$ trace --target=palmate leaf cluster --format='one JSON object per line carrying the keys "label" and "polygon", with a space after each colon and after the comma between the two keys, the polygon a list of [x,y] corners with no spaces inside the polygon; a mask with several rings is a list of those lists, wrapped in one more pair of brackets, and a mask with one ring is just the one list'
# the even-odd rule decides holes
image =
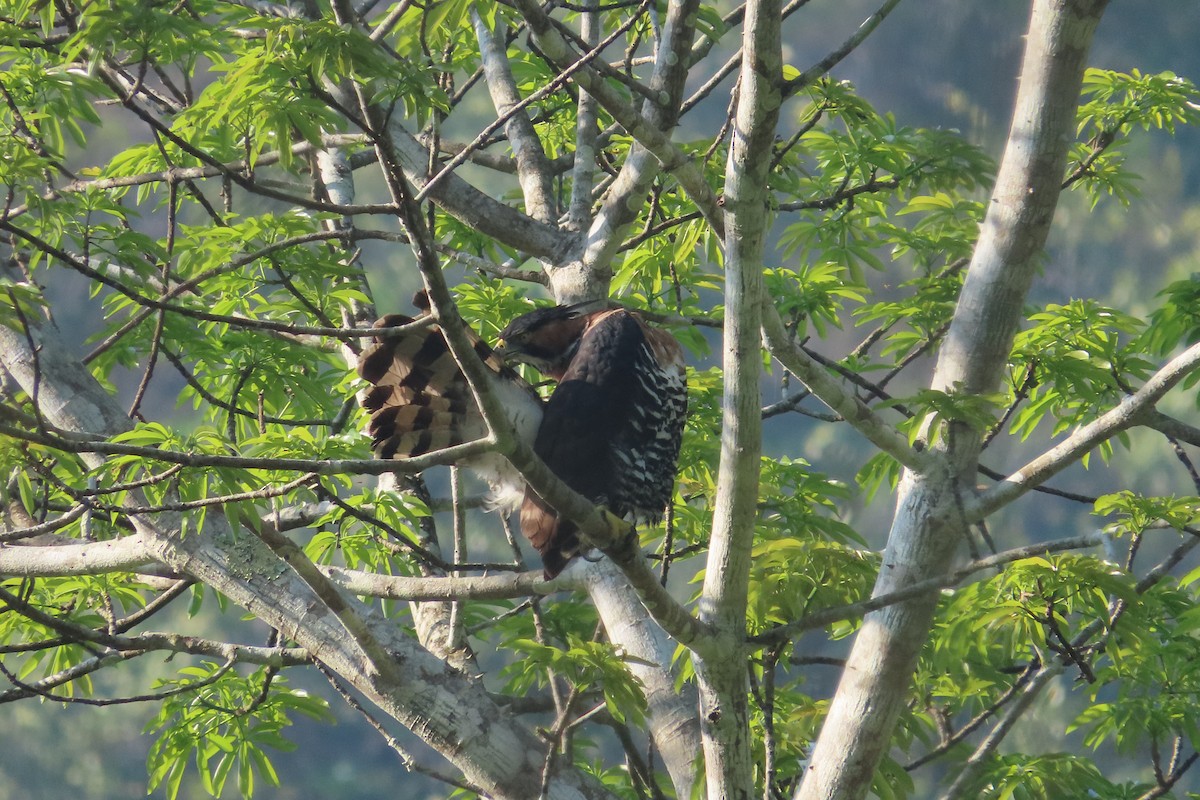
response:
{"label": "palmate leaf cluster", "polygon": [[258,674],[242,677],[212,663],[182,669],[178,678],[165,681],[157,688],[169,691],[156,717],[147,724],[147,733],[158,734],[149,752],[150,792],[163,783],[169,797],[176,797],[188,768],[193,762],[206,792],[221,797],[229,777],[234,777],[238,791],[244,796],[253,795],[256,779],[278,787],[280,780],[264,748],[289,751],[295,746],[281,734],[296,713],[329,723],[333,721],[326,702],[305,692],[288,690],[285,678],[276,677],[273,671],[259,670]]}
{"label": "palmate leaf cluster", "polygon": [[[34,396],[14,392],[3,417],[29,436],[0,439],[5,497],[38,523],[88,507],[54,534],[97,543],[131,535],[126,503],[180,515],[181,536],[203,529],[210,514],[224,514],[240,536],[253,536],[290,508],[310,512],[297,536],[311,561],[389,575],[420,575],[436,567],[428,536],[440,498],[419,484],[394,493],[332,468],[295,484],[300,473],[269,458],[324,463],[370,457],[346,340],[311,332],[355,323],[382,294],[401,298],[419,285],[393,229],[395,213],[344,87],[352,84],[414,130],[480,129],[457,92],[481,64],[469,12],[497,32],[520,21],[509,5],[461,1],[379,9],[403,15],[376,38],[327,14],[314,20],[202,0],[186,7],[121,0],[77,9],[7,0],[0,15],[0,181],[7,197],[0,234],[15,271],[0,280],[0,325],[22,332],[63,301],[65,282],[85,284],[90,299],[56,318],[75,338],[89,374],[130,403],[133,426],[111,442],[135,449],[93,464],[41,437]],[[770,181],[775,236],[764,271],[767,287],[797,342],[825,356],[832,373],[856,377],[861,400],[926,447],[956,424],[1021,441],[1063,435],[1095,419],[1143,382],[1157,363],[1200,331],[1195,277],[1167,285],[1147,315],[1081,297],[1030,309],[1009,357],[1009,381],[990,397],[894,388],[945,337],[995,168],[987,155],[954,132],[918,127],[872,107],[848,82],[829,76],[811,83],[793,104]],[[1084,554],[1045,554],[1019,560],[962,587],[946,587],[895,744],[874,785],[878,797],[912,797],[923,774],[905,762],[936,750],[951,772],[968,758],[973,740],[955,733],[975,717],[994,722],[1041,664],[1059,663],[1082,700],[1060,730],[1078,732],[1075,752],[992,753],[974,779],[976,797],[1135,797],[1150,785],[1108,776],[1098,749],[1144,769],[1146,752],[1198,747],[1195,573],[1142,586],[1134,566]],[[764,458],[746,626],[761,643],[748,670],[756,754],[775,753],[771,792],[785,794],[800,780],[829,694],[817,679],[862,616],[855,610],[805,636],[770,639],[779,628],[866,599],[882,565],[878,537],[855,512],[896,485],[900,467],[889,455],[858,450],[844,478],[802,458]],[[641,531],[643,547],[689,598],[702,567],[717,488],[723,375],[709,360],[724,311],[721,245],[675,178],[658,177],[612,267],[612,296],[664,319],[689,350],[689,413],[672,512],[664,524]],[[324,702],[290,688],[285,677],[205,658],[162,668],[148,760],[150,789],[175,798],[190,779],[213,796],[279,781],[270,752],[290,747],[281,732],[299,715],[327,720]],[[516,697],[563,689],[610,727],[641,728],[647,701],[623,651],[599,637],[596,611],[578,596],[463,603],[462,621],[476,649],[499,653],[489,689]],[[34,614],[0,614],[4,664],[18,682],[81,673],[53,688],[56,700],[94,694],[91,647],[63,631],[116,631],[154,602],[162,585],[130,571],[99,575],[4,579],[1,585]],[[1141,131],[1196,123],[1196,87],[1177,75],[1089,71],[1066,181],[1096,202],[1137,199],[1121,146]],[[489,342],[509,319],[545,301],[542,288],[447,261],[460,313]],[[1093,503],[1120,548],[1167,528],[1193,535],[1200,499],[1127,492]],[[314,184],[313,148],[333,134],[360,174],[360,208],[332,210]],[[577,735],[563,754],[623,796],[640,796],[605,726]],[[520,251],[429,205],[430,226],[439,245],[491,265],[518,258]],[[528,110],[549,159],[574,151],[577,96],[572,86],[536,102]],[[554,78],[556,70],[514,38],[507,51],[516,86],[526,96]],[[497,522],[472,516],[469,562],[514,565]],[[728,147],[715,135],[681,144],[719,191]],[[825,413],[775,366],[774,379],[797,399],[786,419]],[[796,451],[837,420],[789,424],[781,436]],[[612,168],[634,144],[619,130],[605,138],[600,160]],[[202,615],[224,599],[195,586],[189,612]],[[401,628],[415,625],[404,604],[372,601]],[[517,183],[503,174],[489,192],[519,206]],[[716,39],[726,31],[715,9],[704,7],[701,28]],[[654,34],[646,18],[625,34],[631,49]],[[633,7],[602,13],[605,32],[616,29]],[[231,456],[267,459],[253,468],[219,460]],[[572,176],[563,173],[556,188],[567,198]],[[158,461],[154,450],[192,457]]]}
{"label": "palmate leaf cluster", "polygon": [[1136,175],[1125,169],[1123,147],[1130,132],[1137,129],[1175,131],[1177,125],[1193,125],[1200,120],[1200,111],[1195,103],[1196,87],[1192,81],[1169,72],[1149,75],[1134,69],[1129,74],[1091,68],[1084,76],[1083,97],[1077,116],[1081,142],[1075,146],[1072,155],[1080,167],[1072,174],[1089,193],[1093,207],[1106,194],[1126,204],[1137,194]]}

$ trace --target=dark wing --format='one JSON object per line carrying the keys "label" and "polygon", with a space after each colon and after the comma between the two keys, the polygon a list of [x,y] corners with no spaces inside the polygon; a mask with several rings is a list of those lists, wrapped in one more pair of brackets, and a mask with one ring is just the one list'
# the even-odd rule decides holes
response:
{"label": "dark wing", "polygon": [[[671,335],[647,328],[633,314],[621,309],[592,314],[575,354],[545,408],[534,449],[560,479],[594,502],[607,505],[616,515],[660,516],[671,495],[680,434],[671,425],[681,427],[686,404],[681,355]],[[527,488],[521,514],[522,530],[541,554],[547,577],[555,576],[580,549],[576,526],[563,519],[533,491]],[[674,362],[664,371],[655,352],[664,348],[671,351]],[[674,383],[658,375],[666,371],[678,377]],[[648,338],[648,332],[665,338],[660,348],[658,339]],[[661,428],[668,415],[671,419],[667,430]],[[665,415],[663,408],[674,409]]]}

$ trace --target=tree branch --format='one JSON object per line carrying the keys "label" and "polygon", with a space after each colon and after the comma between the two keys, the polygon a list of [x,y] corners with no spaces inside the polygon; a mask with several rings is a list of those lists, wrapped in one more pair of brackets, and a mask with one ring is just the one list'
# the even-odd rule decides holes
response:
{"label": "tree branch", "polygon": [[[591,195],[593,190],[598,134],[598,105],[586,90],[580,89],[578,93],[574,161],[571,177],[571,194],[568,206],[565,225],[569,230],[582,231],[588,227],[592,219],[591,208]],[[582,40],[589,49],[594,48],[599,39],[601,28],[599,16],[596,10],[596,0],[584,0],[586,8],[582,12],[580,27]]]}
{"label": "tree branch", "polygon": [[1200,447],[1200,428],[1154,410],[1144,414],[1140,423],[1155,430],[1169,437],[1195,446]]}
{"label": "tree branch", "polygon": [[999,483],[965,504],[964,511],[969,521],[977,520],[1008,504],[1075,462],[1098,445],[1133,425],[1144,424],[1153,427],[1167,426],[1179,431],[1179,426],[1170,426],[1167,417],[1158,414],[1152,408],[1166,393],[1200,365],[1200,344],[1195,344],[1163,366],[1135,393],[1125,398],[1121,403],[1092,422],[1078,429],[1062,442],[1026,464]]}
{"label": "tree branch", "polygon": [[35,537],[58,530],[68,525],[85,515],[91,507],[89,503],[83,502],[73,506],[70,510],[55,518],[40,524],[31,524],[19,529],[5,530],[0,534],[0,548],[7,544]]}
{"label": "tree branch", "polygon": [[54,630],[77,642],[88,642],[126,653],[149,651],[164,651],[217,657],[234,662],[242,662],[276,666],[300,665],[310,662],[309,654],[302,648],[260,647],[230,643],[172,633],[148,632],[132,636],[114,635],[47,614],[22,600],[0,586],[0,598],[8,608],[49,629]]}
{"label": "tree branch", "polygon": [[0,546],[0,576],[13,577],[44,577],[70,575],[90,575],[117,572],[135,572],[155,562],[142,536],[135,534],[109,541],[69,544]]}
{"label": "tree branch", "polygon": [[[668,136],[656,127],[649,124],[629,106],[624,97],[608,83],[600,73],[585,67],[574,74],[575,83],[595,97],[600,105],[635,139],[656,157],[665,169],[674,175],[716,232],[721,232],[724,228],[715,197],[696,161],[673,145]],[[536,0],[514,0],[514,5],[523,14],[540,49],[560,68],[565,69],[580,59],[574,48],[561,36]]]}
{"label": "tree branch", "polygon": [[744,30],[742,66],[724,189],[725,308],[722,362],[724,382],[718,475],[711,536],[700,603],[701,619],[713,627],[726,652],[717,658],[704,657],[696,664],[701,703],[701,726],[708,790],[711,796],[748,799],[753,785],[752,750],[747,733],[749,725],[748,691],[744,644],[752,547],[757,519],[762,447],[761,378],[761,319],[764,313],[763,255],[769,228],[770,191],[768,178],[782,99],[779,88],[782,76],[781,3],[777,0],[748,0]]}
{"label": "tree branch", "polygon": [[958,800],[967,796],[966,792],[972,788],[971,784],[987,762],[1007,733],[1030,707],[1040,692],[1056,677],[1063,672],[1064,666],[1061,662],[1055,662],[1044,666],[1040,672],[1032,678],[998,724],[993,728],[968,759],[948,790],[941,796],[940,800]]}
{"label": "tree branch", "polygon": [[931,453],[914,449],[904,435],[878,417],[870,408],[852,392],[846,390],[836,378],[804,352],[790,337],[777,310],[771,302],[763,303],[762,333],[765,344],[771,355],[800,380],[812,393],[870,441],[908,468],[918,472],[927,472],[939,459]]}
{"label": "tree branch", "polygon": [[973,573],[999,567],[1012,562],[1056,552],[1083,549],[1102,545],[1108,535],[1098,532],[1089,534],[1015,548],[972,561],[944,575],[931,578],[896,591],[849,604],[807,614],[800,619],[749,638],[753,644],[770,646],[789,641],[805,631],[817,629],[838,622],[861,617],[868,613],[938,590],[956,586]]}
{"label": "tree branch", "polygon": [[508,63],[504,31],[491,32],[476,8],[471,8],[470,15],[479,44],[485,80],[500,120],[506,119],[505,134],[514,153],[519,178],[528,212],[533,218],[547,224],[553,224],[556,216],[551,180],[552,171],[544,150],[527,113],[523,109],[530,101],[523,103]]}
{"label": "tree branch", "polygon": [[[660,163],[652,149],[638,140],[630,150],[618,174],[605,192],[601,206],[588,230],[582,261],[588,275],[611,275],[611,261],[620,248],[624,234],[644,204],[642,199],[660,170]],[[648,130],[670,132],[677,123],[682,94],[688,71],[687,53],[695,36],[695,16],[699,3],[695,0],[672,0],[668,3],[666,18],[649,84],[651,100],[644,102],[639,115],[640,123]],[[700,212],[705,213],[704,207],[697,202]]]}
{"label": "tree branch", "polygon": [[803,89],[828,72],[861,44],[893,10],[900,0],[886,0],[879,9],[862,22],[859,27],[843,44],[820,61],[784,84],[784,96],[790,96]]}
{"label": "tree branch", "polygon": [[[420,204],[444,178],[465,161],[471,153],[496,131],[523,114],[525,108],[559,90],[572,76],[576,71],[585,68],[610,43],[625,32],[636,19],[635,15],[620,26],[602,42],[564,70],[547,84],[525,98],[517,98],[501,112],[499,118],[491,123],[462,151],[456,155],[422,185],[412,202]],[[531,172],[521,176],[523,189],[527,180],[540,182],[544,176],[548,182],[549,171],[543,152],[540,176]],[[543,201],[541,211],[551,216],[551,209]],[[480,18],[478,26],[486,31],[486,27]],[[537,149],[541,150],[540,142],[534,137]],[[484,52],[485,70],[487,70],[487,53]],[[531,168],[532,162],[528,162],[527,168]],[[498,101],[497,105],[506,105]],[[533,136],[531,127],[529,133]],[[514,142],[514,147],[520,146]]]}
{"label": "tree branch", "polygon": [[[88,434],[80,434],[46,425],[46,432],[41,433],[0,423],[0,434],[70,453],[112,455],[132,455],[152,460],[192,467],[216,467],[300,471],[320,475],[352,474],[373,475],[395,472],[410,474],[420,472],[432,466],[451,464],[494,449],[494,444],[486,439],[454,446],[419,456],[398,460],[358,459],[338,459],[314,460],[282,458],[229,456],[181,451],[107,441]],[[0,405],[0,417],[14,418],[24,421],[26,417],[7,407]]]}
{"label": "tree branch", "polygon": [[330,566],[320,566],[321,571],[343,589],[354,594],[406,601],[433,601],[437,602],[500,599],[547,595],[572,587],[574,582],[568,577],[561,577],[551,581],[545,581],[540,570],[496,575],[456,577],[410,577],[394,576]]}
{"label": "tree branch", "polygon": [[[571,240],[554,226],[542,223],[484,194],[451,172],[428,190],[429,198],[451,216],[482,234],[530,255],[555,260],[563,253]],[[408,132],[396,117],[388,115],[384,128],[394,156],[393,162],[401,165],[408,180],[420,190],[428,181],[427,166],[428,159],[425,147]]]}

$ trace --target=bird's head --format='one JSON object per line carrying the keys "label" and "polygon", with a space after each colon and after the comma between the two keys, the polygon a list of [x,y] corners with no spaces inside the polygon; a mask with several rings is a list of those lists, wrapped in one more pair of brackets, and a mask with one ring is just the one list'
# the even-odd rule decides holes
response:
{"label": "bird's head", "polygon": [[538,309],[513,319],[500,333],[497,351],[505,361],[529,364],[544,374],[556,380],[561,378],[578,347],[580,339],[588,323],[589,311],[597,303],[589,302]]}

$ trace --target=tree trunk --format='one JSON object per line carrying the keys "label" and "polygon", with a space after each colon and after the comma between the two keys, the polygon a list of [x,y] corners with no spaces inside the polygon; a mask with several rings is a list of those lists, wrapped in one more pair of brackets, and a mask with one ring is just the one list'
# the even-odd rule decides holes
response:
{"label": "tree trunk", "polygon": [[714,627],[720,656],[695,657],[709,798],[751,798],[754,793],[748,706],[748,663],[745,633],[750,558],[756,521],[762,441],[760,373],[763,256],[770,215],[767,179],[781,100],[782,59],[780,34],[781,4],[775,0],[752,0],[747,4],[741,74],[724,190],[726,275],[726,308],[723,346],[724,392],[720,463],[709,553],[700,605],[701,619]]}
{"label": "tree trunk", "polygon": [[[941,391],[992,392],[999,385],[1023,304],[1047,236],[1062,183],[1068,146],[1074,140],[1075,110],[1090,42],[1107,0],[1035,0],[1014,117],[994,191],[948,337],[942,349],[932,385]],[[866,615],[812,755],[806,777],[796,794],[797,800],[856,800],[865,796],[905,700],[920,650],[929,633],[938,596],[930,594]],[[959,492],[972,486],[980,445],[979,433],[965,424],[951,422],[939,448],[943,457],[923,474],[906,473],[901,483],[898,504],[874,595],[886,594],[945,573],[964,530],[959,511]]]}
{"label": "tree trunk", "polygon": [[641,682],[647,701],[647,716],[651,737],[670,776],[678,798],[691,798],[697,772],[697,763],[701,757],[699,721],[697,715],[698,701],[695,690],[688,684],[676,689],[676,677],[671,665],[675,645],[644,608],[626,578],[615,565],[606,559],[588,568],[584,580],[610,641],[629,657],[626,668]]}

